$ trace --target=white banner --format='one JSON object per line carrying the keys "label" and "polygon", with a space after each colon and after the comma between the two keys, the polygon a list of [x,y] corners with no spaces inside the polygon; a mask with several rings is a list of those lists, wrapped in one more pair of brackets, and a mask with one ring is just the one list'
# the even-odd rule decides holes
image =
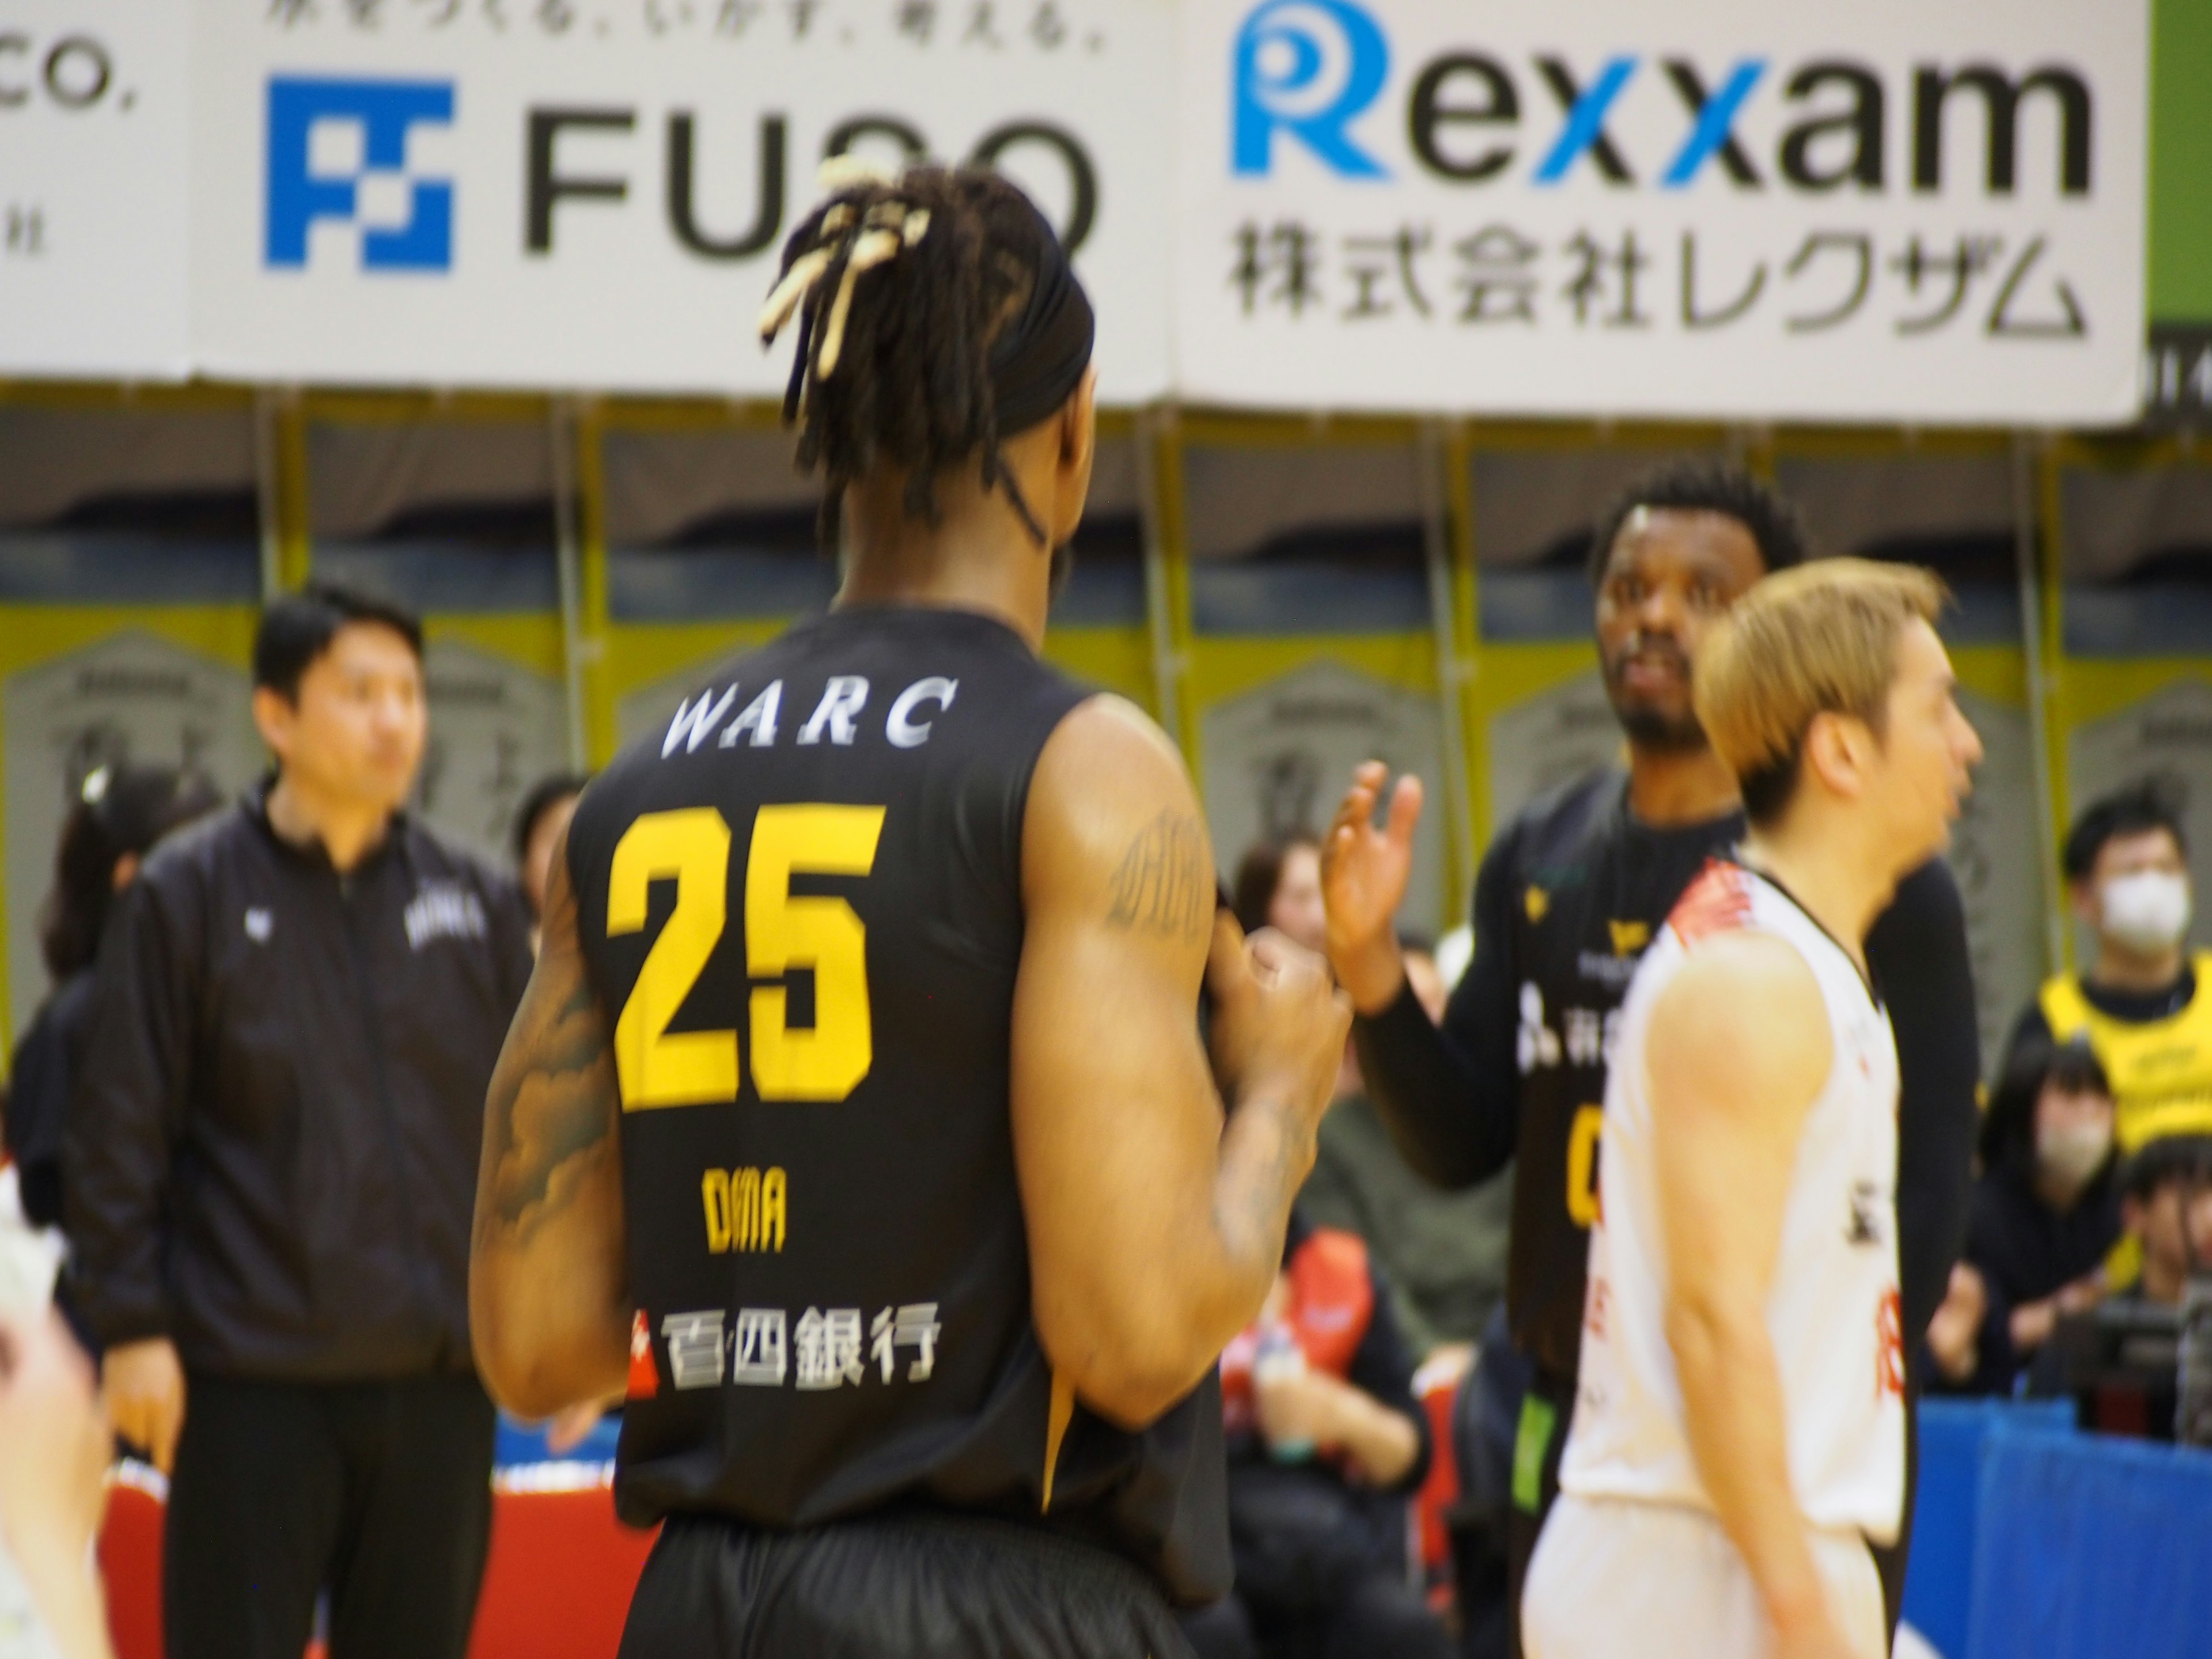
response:
{"label": "white banner", "polygon": [[1178,389],[1187,398],[1280,407],[1771,419],[2095,423],[2133,417],[2143,329],[2147,0],[1715,0],[1658,8],[1641,0],[1518,7],[1425,0],[1182,0],[1176,329]]}
{"label": "white banner", "polygon": [[2143,312],[2148,0],[1705,0],[1663,9],[1631,0],[1519,8],[1433,0],[0,0],[0,372],[776,396],[785,366],[754,341],[750,322],[825,153],[994,161],[1025,185],[1071,239],[1099,309],[1102,393],[1124,404],[1166,395],[1252,407],[1723,419],[2100,425],[2136,417]]}
{"label": "white banner", "polygon": [[28,374],[182,376],[189,367],[186,322],[188,0],[0,0],[0,368]]}
{"label": "white banner", "polygon": [[1169,388],[1166,279],[1174,30],[1165,0],[196,0],[191,318],[198,358],[211,372],[253,378],[781,395],[789,353],[763,354],[752,329],[786,236],[816,198],[816,167],[827,152],[994,161],[1024,184],[1070,241],[1098,307],[1101,394],[1123,403],[1159,397]]}

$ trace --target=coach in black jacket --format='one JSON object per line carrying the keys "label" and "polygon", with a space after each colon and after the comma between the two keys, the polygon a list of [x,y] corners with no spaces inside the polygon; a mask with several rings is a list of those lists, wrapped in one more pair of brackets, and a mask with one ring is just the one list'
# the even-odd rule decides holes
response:
{"label": "coach in black jacket", "polygon": [[236,807],[161,846],[128,895],[103,946],[87,1056],[63,1156],[76,1304],[105,1352],[103,1376],[118,1430],[172,1473],[165,1577],[170,1659],[298,1659],[320,1590],[331,1592],[332,1650],[359,1659],[461,1659],[488,1544],[493,1412],[473,1373],[466,1308],[468,1237],[485,1087],[529,970],[528,921],[515,890],[403,813],[426,735],[419,625],[405,614],[337,588],[319,586],[270,605],[256,637],[254,714],[279,769]]}

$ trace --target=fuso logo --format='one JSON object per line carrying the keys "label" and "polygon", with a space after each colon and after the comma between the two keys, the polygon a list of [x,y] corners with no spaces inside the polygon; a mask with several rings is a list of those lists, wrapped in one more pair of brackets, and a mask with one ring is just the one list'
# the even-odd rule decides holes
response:
{"label": "fuso logo", "polygon": [[450,125],[454,116],[454,85],[446,81],[338,79],[273,76],[268,86],[264,263],[270,267],[304,267],[308,262],[310,228],[321,220],[344,227],[358,239],[358,267],[366,270],[444,271],[452,268],[453,184],[449,179],[424,176],[409,158],[410,131],[422,125]]}
{"label": "fuso logo", "polygon": [[1279,128],[1296,137],[1332,170],[1348,177],[1377,179],[1387,170],[1347,135],[1346,125],[1375,101],[1387,78],[1389,58],[1388,40],[1372,16],[1349,0],[1268,0],[1248,17],[1237,39],[1234,57],[1233,167],[1237,174],[1267,174],[1273,167],[1274,134]]}

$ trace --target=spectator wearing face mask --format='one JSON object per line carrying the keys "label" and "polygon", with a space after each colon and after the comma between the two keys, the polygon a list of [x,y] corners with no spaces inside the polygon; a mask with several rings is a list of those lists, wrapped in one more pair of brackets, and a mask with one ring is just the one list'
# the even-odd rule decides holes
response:
{"label": "spectator wearing face mask", "polygon": [[1930,1327],[1927,1341],[1940,1388],[1975,1394],[2008,1394],[2063,1316],[2086,1311],[2103,1298],[2107,1290],[2106,1261],[2121,1236],[2120,1184],[2113,1151],[2115,1107],[2104,1069],[2087,1044],[2033,1041],[2017,1046],[1984,1122],[1981,1147],[1984,1171],[1974,1193],[1965,1261],[1954,1270],[1952,1291]]}
{"label": "spectator wearing face mask", "polygon": [[2053,977],[2022,1016],[2013,1037],[2012,1052],[2035,1040],[2062,1043],[2085,1037],[2109,1076],[2117,1105],[2116,1139],[2123,1154],[2131,1154],[2152,1140],[2179,1134],[2212,1134],[2212,952],[2190,953],[2185,946],[2193,907],[2179,785],[2171,779],[2152,778],[2096,802],[2082,813],[2065,842],[2063,863],[2075,913],[2095,933],[2096,950],[2086,970]]}

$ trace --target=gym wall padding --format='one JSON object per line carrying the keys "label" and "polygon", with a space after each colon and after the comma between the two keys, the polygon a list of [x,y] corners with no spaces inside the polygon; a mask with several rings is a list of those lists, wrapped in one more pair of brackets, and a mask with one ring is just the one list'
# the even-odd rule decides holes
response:
{"label": "gym wall padding", "polygon": [[[2054,471],[2050,513],[2059,538],[2051,600],[2056,666],[2054,745],[2058,759],[2060,820],[2070,818],[2100,794],[2153,772],[2173,773],[2187,786],[2191,860],[2199,900],[2192,939],[2200,947],[2212,939],[2212,465],[2181,446],[2074,442],[2062,447]],[[2077,933],[2072,943],[2078,957],[2087,940]]]}
{"label": "gym wall padding", "polygon": [[1911,1553],[1903,1595],[1903,1618],[1943,1659],[1966,1659],[1972,1622],[1975,1554],[1980,1531],[1981,1472],[1985,1448],[1992,1434],[2013,1432],[2071,1434],[2075,1422],[2072,1401],[1965,1400],[1929,1397],[1917,1407],[1917,1465]]}
{"label": "gym wall padding", "polygon": [[[837,590],[837,567],[820,549],[817,525],[819,483],[793,471],[791,435],[775,424],[711,414],[614,415],[598,429],[597,531],[586,533],[586,560],[603,556],[605,608],[595,696],[611,702],[612,716],[594,736],[593,759],[603,763],[617,746],[666,722],[685,695],[729,660],[775,636],[794,619],[824,610]],[[1135,446],[1126,421],[1103,422],[1089,508],[1075,541],[1073,578],[1055,604],[1044,655],[1069,673],[1150,708],[1155,702],[1147,629]]]}
{"label": "gym wall padding", "polygon": [[0,967],[0,1059],[5,1058],[48,989],[37,942],[37,914],[52,884],[58,830],[86,776],[102,764],[126,761],[195,765],[227,793],[245,787],[265,763],[250,719],[250,649],[261,586],[250,410],[241,398],[160,399],[155,408],[18,400],[0,404],[0,921],[7,943]]}
{"label": "gym wall padding", "polygon": [[[1626,479],[1674,453],[1735,454],[1801,498],[1818,549],[1934,560],[1963,597],[1946,629],[1990,757],[1959,836],[1987,1044],[2048,963],[2045,855],[2070,809],[2109,784],[2160,768],[2197,779],[2191,818],[2200,891],[2212,892],[2212,467],[2181,441],[2063,439],[2020,450],[2002,434],[1894,433],[1258,418],[1176,410],[1103,416],[1093,500],[1045,649],[1060,665],[1163,715],[1188,755],[1227,866],[1262,828],[1321,827],[1353,760],[1376,750],[1419,769],[1431,787],[1413,925],[1425,931],[1463,920],[1475,854],[1537,789],[1618,757],[1621,741],[1595,674],[1582,556],[1591,527]],[[0,918],[8,940],[0,1018],[15,1029],[44,988],[32,931],[68,788],[114,732],[143,732],[133,754],[201,753],[227,786],[249,780],[263,758],[246,716],[246,663],[258,595],[320,571],[384,586],[429,612],[434,757],[425,779],[433,819],[503,859],[507,814],[528,782],[663,718],[686,683],[829,600],[836,568],[815,551],[815,483],[795,475],[775,410],[700,400],[573,404],[529,398],[0,386]],[[2049,801],[2034,787],[2023,605],[2007,554],[2023,493],[2034,496]],[[1464,742],[1465,810],[1443,748],[1455,721]],[[51,731],[24,736],[37,703]]]}
{"label": "gym wall padding", "polygon": [[2173,1659],[2204,1652],[2212,1613],[2212,1452],[1999,1421],[1983,1439],[1977,1471],[1966,1640],[1962,1649],[1944,1648],[1946,1659]]}
{"label": "gym wall padding", "polygon": [[1146,537],[1139,473],[1152,460],[1131,420],[1103,416],[1091,491],[1083,522],[1074,540],[1072,573],[1054,603],[1042,654],[1057,666],[1089,684],[1127,698],[1156,717],[1159,714],[1148,617],[1146,568]]}
{"label": "gym wall padding", "polygon": [[1334,429],[1319,443],[1227,422],[1187,424],[1181,463],[1188,556],[1189,674],[1201,795],[1224,878],[1252,843],[1324,830],[1356,764],[1370,757],[1421,775],[1429,785],[1402,924],[1433,936],[1456,922],[1443,776],[1443,725],[1416,450],[1404,429],[1365,435]]}
{"label": "gym wall padding", "polygon": [[714,676],[719,665],[773,638],[797,617],[824,610],[836,590],[836,567],[818,549],[815,527],[818,489],[792,471],[790,437],[772,423],[641,411],[611,416],[596,434],[601,489],[597,526],[586,529],[586,559],[604,546],[605,618],[601,659],[595,685],[612,717],[596,725],[592,761],[603,765],[617,747],[668,721],[687,692]]}
{"label": "gym wall padding", "polygon": [[394,599],[423,617],[429,736],[415,804],[428,822],[504,868],[510,864],[513,815],[538,779],[568,768],[568,722],[553,495],[553,431],[544,419],[378,416],[378,410],[349,410],[337,415],[310,414],[306,447],[310,572]]}

